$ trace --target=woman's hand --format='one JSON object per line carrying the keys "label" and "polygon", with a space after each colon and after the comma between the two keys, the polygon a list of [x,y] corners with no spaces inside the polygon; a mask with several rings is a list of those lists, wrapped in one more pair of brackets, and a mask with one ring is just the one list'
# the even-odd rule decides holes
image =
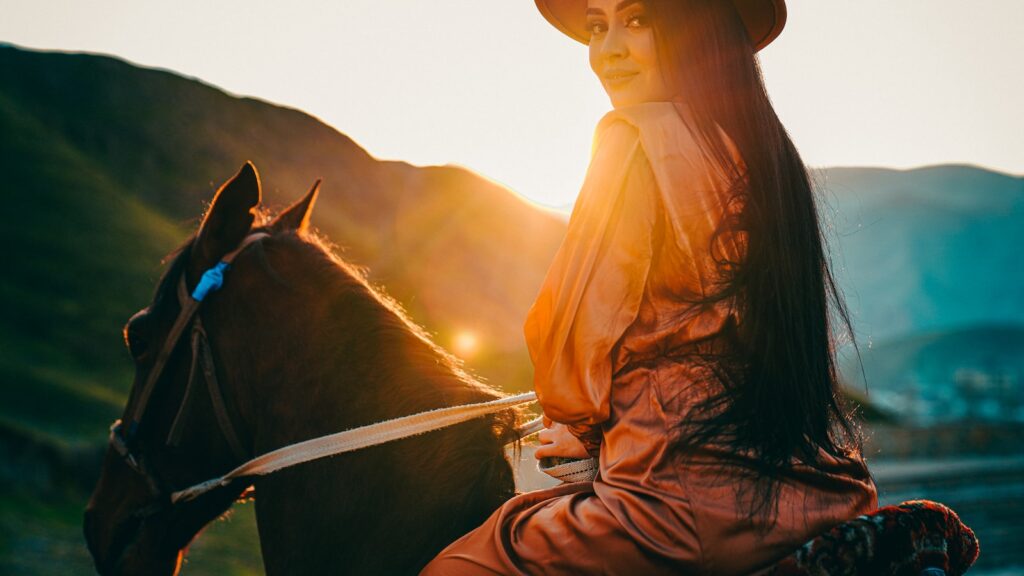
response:
{"label": "woman's hand", "polygon": [[534,453],[535,458],[557,457],[581,459],[590,457],[583,443],[570,432],[565,424],[555,423],[545,416],[544,421],[546,428],[537,434],[541,444]]}

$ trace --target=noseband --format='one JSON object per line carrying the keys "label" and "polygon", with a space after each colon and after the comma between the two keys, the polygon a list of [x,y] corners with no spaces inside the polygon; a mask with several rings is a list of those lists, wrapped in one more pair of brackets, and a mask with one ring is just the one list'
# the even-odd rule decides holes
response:
{"label": "noseband", "polygon": [[195,396],[195,380],[201,370],[221,433],[236,458],[242,462],[249,457],[229,416],[218,379],[211,349],[200,318],[197,314],[200,305],[207,295],[222,286],[225,273],[234,259],[249,245],[270,235],[261,232],[248,235],[238,246],[202,275],[195,289],[189,294],[184,271],[179,277],[177,291],[180,311],[138,396],[137,401],[127,414],[127,423],[118,418],[110,427],[109,444],[126,465],[144,478],[156,502],[134,514],[144,517],[157,512],[170,503],[170,491],[146,464],[141,452],[133,451],[133,447],[137,449],[137,434],[140,423],[156,385],[185,330],[191,325],[191,364],[184,396],[171,426],[166,442],[168,446],[177,446],[180,442],[188,409]]}

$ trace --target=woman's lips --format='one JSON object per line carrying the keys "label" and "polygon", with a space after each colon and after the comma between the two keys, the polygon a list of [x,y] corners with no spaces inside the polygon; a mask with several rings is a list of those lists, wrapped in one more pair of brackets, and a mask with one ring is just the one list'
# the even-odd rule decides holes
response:
{"label": "woman's lips", "polygon": [[610,86],[616,88],[621,87],[637,76],[638,72],[611,72],[604,75],[605,82]]}

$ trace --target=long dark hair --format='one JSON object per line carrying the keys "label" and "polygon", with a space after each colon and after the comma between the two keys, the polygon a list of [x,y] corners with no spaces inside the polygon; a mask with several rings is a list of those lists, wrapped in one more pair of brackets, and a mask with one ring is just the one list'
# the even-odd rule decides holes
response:
{"label": "long dark hair", "polygon": [[[645,2],[666,80],[689,106],[695,134],[711,160],[729,174],[733,184],[729,200],[742,206],[737,218],[725,218],[716,233],[741,232],[746,238],[745,257],[739,262],[728,262],[715,255],[726,281],[701,302],[708,303],[733,298],[737,312],[732,359],[702,351],[693,353],[717,374],[723,386],[688,417],[676,440],[677,454],[695,455],[711,444],[725,448],[728,453],[753,456],[744,460],[758,490],[751,502],[751,514],[772,512],[777,502],[780,477],[797,462],[821,466],[820,451],[840,459],[857,458],[861,448],[861,434],[855,415],[845,407],[839,383],[833,325],[839,323],[857,349],[849,316],[832,274],[808,170],[774,110],[765,89],[758,59],[741,19],[732,2],[719,0],[649,0]],[[720,136],[716,123],[736,145],[746,167],[737,166]]]}

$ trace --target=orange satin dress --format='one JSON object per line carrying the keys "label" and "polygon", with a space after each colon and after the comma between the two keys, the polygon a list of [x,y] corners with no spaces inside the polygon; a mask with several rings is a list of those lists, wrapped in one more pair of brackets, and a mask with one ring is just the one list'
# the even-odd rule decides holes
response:
{"label": "orange satin dress", "polygon": [[[698,307],[683,301],[708,289],[717,276],[709,255],[712,231],[725,213],[723,177],[703,157],[685,119],[687,112],[683,103],[652,102],[611,110],[596,127],[590,166],[561,244],[526,320],[524,332],[535,370],[534,386],[546,415],[568,426],[600,460],[597,479],[520,494],[507,501],[479,527],[448,546],[420,572],[425,575],[522,574],[745,574],[764,568],[828,527],[877,508],[877,491],[862,460],[850,463],[827,459],[824,471],[798,465],[783,481],[775,526],[762,535],[758,522],[749,522],[736,491],[750,485],[735,467],[716,467],[731,456],[708,450],[712,461],[682,464],[670,454],[669,437],[693,405],[715,389],[716,379],[679,354],[694,346],[708,351],[721,344],[721,336],[737,319],[729,301]],[[719,235],[714,253],[734,257],[743,249],[743,238]],[[721,131],[724,140],[739,160],[735,147]]]}

